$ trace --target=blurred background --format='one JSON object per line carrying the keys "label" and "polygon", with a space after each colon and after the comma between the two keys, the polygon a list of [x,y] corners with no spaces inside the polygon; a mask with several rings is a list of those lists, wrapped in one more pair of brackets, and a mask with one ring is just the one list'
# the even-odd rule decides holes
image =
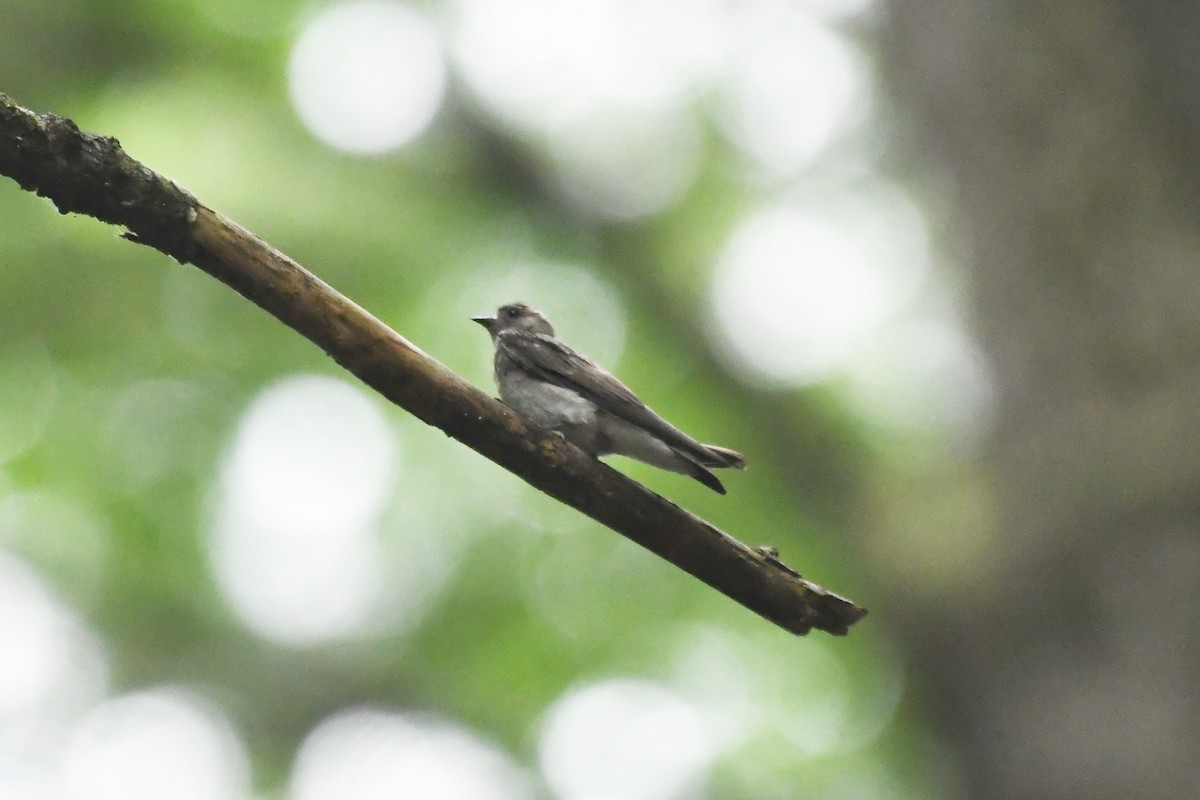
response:
{"label": "blurred background", "polygon": [[751,464],[720,498],[690,480],[617,459],[613,465],[752,545],[771,544],[802,573],[872,609],[847,638],[793,638],[367,392],[309,344],[210,278],[0,181],[0,798],[672,800],[687,798],[1183,798],[1200,786],[1200,622],[1189,601],[1200,579],[1200,425],[1199,6],[1070,1],[1046,9],[977,0],[351,0],[344,2],[205,0],[0,0],[0,92],[120,140],[129,153],[279,247],[453,369],[491,391],[490,342],[468,318],[517,299],[544,309],[567,340],[616,372],[655,407],[697,437],[745,451]]}

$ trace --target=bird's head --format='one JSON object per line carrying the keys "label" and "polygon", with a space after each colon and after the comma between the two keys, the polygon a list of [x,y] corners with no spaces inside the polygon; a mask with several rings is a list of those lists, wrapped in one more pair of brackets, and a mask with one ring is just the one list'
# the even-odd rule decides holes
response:
{"label": "bird's head", "polygon": [[487,329],[493,339],[502,332],[508,330],[518,330],[530,333],[550,336],[554,335],[553,327],[544,315],[535,309],[523,303],[515,303],[501,306],[494,317],[476,317],[471,319]]}

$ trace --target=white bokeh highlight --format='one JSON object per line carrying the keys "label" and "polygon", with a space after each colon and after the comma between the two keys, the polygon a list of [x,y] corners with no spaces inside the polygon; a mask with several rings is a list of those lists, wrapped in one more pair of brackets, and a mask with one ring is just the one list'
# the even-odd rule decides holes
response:
{"label": "white bokeh highlight", "polygon": [[[736,5],[715,0],[458,0],[452,4],[450,52],[469,89],[495,118],[538,145],[546,153],[548,169],[568,199],[581,209],[609,219],[637,219],[673,207],[695,183],[703,153],[704,115],[710,115],[727,138],[769,176],[789,179],[856,128],[870,110],[868,70],[862,55],[827,22],[840,16],[831,9],[781,0],[750,0]],[[848,4],[861,12],[869,0]]]}
{"label": "white bokeh highlight", "polygon": [[289,68],[289,85],[292,101],[303,123],[318,138],[335,149],[361,154],[376,154],[393,150],[411,142],[428,128],[442,103],[446,81],[444,60],[436,30],[408,6],[386,0],[358,0],[330,7],[311,21],[303,30],[292,52]]}
{"label": "white bokeh highlight", "polygon": [[53,716],[70,714],[101,695],[107,682],[107,661],[100,644],[78,616],[63,603],[49,585],[24,562],[0,549],[0,655],[0,731],[7,721],[33,714]]}
{"label": "white bokeh highlight", "polygon": [[843,137],[867,114],[869,81],[866,65],[847,40],[798,7],[777,3],[752,3],[740,19],[738,40],[740,57],[731,60],[719,83],[717,121],[730,140],[771,174],[787,178],[807,166],[829,146]]}
{"label": "white bokeh highlight", "polygon": [[631,220],[652,215],[673,206],[693,182],[700,164],[701,134],[697,120],[690,115],[637,112],[603,117],[557,140],[548,148],[561,190],[576,206],[612,220]]}
{"label": "white bokeh highlight", "polygon": [[609,219],[632,219],[654,214],[673,205],[694,182],[700,159],[700,126],[690,103],[725,52],[720,4],[679,0],[457,0],[455,6],[451,51],[468,87],[493,116],[539,144],[548,155],[548,166],[568,199],[581,209]]}
{"label": "white bokeh highlight", "polygon": [[505,752],[466,729],[440,719],[368,709],[343,711],[319,724],[304,741],[297,756],[290,782],[287,800],[395,800],[530,800],[533,796],[527,775]]}
{"label": "white bokeh highlight", "polygon": [[560,800],[676,800],[700,796],[717,753],[698,709],[668,689],[649,682],[625,679],[615,679],[578,688],[557,699],[547,712],[539,738],[539,759],[547,782]]}
{"label": "white bokeh highlight", "polygon": [[831,22],[853,21],[876,12],[881,4],[875,0],[758,0],[763,2],[786,3],[803,8],[807,12],[818,18]]}
{"label": "white bokeh highlight", "polygon": [[[7,800],[72,800],[62,792],[60,776],[63,746],[75,721],[107,692],[109,669],[102,643],[45,579],[30,565],[0,548],[0,798]],[[0,533],[12,534],[0,517]]]}
{"label": "white bokeh highlight", "polygon": [[221,470],[209,551],[220,587],[243,622],[261,635],[278,642],[302,645],[361,634],[371,628],[373,613],[380,605],[385,573],[378,537],[378,522],[390,495],[398,463],[397,438],[376,402],[351,385],[321,376],[298,376],[281,381],[258,396],[243,416]]}
{"label": "white bokeh highlight", "polygon": [[900,192],[886,191],[872,195],[822,202],[786,202],[768,207],[747,218],[731,236],[718,260],[713,281],[713,306],[717,323],[714,333],[734,368],[769,383],[800,385],[823,381],[871,342],[911,301],[928,270],[928,249],[922,217]]}
{"label": "white bokeh highlight", "polygon": [[142,691],[113,698],[92,709],[79,723],[68,740],[61,763],[61,800],[235,800],[249,796],[249,765],[244,749],[224,716],[192,694],[170,687]]}
{"label": "white bokeh highlight", "polygon": [[685,0],[457,0],[452,52],[470,88],[495,115],[527,133],[558,135],[582,123],[596,120],[601,112],[621,113],[681,108],[692,96],[698,76],[706,75],[722,57],[723,30],[716,3]]}

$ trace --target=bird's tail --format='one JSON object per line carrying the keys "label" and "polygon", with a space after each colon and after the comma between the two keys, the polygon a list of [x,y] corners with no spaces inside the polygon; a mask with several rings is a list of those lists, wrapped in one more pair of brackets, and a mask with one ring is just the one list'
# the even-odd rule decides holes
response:
{"label": "bird's tail", "polygon": [[683,459],[686,463],[682,471],[714,491],[722,495],[726,495],[726,490],[718,478],[712,472],[689,459]]}
{"label": "bird's tail", "polygon": [[704,467],[713,468],[725,468],[744,469],[746,465],[746,457],[738,452],[725,448],[713,445],[702,445],[703,451],[707,458],[701,458],[700,462]]}

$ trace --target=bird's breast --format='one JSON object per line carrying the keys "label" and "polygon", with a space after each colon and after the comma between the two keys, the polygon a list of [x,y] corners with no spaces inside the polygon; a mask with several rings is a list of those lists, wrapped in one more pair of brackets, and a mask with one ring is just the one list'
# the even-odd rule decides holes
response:
{"label": "bird's breast", "polygon": [[499,378],[498,382],[502,401],[528,421],[538,426],[555,429],[565,426],[592,426],[596,418],[596,405],[572,390],[535,379],[516,369]]}

